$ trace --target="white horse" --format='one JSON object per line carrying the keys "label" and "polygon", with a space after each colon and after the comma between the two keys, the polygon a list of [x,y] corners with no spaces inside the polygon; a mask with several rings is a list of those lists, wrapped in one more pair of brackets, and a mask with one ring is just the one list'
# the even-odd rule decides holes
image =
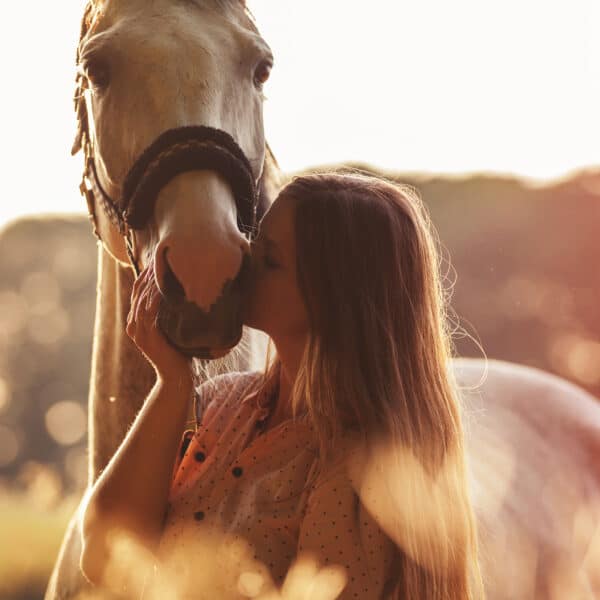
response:
{"label": "white horse", "polygon": [[[279,187],[279,172],[263,136],[262,89],[272,63],[271,53],[240,0],[91,0],[86,7],[78,56],[79,74],[76,105],[81,128],[73,151],[84,148],[88,156],[84,186],[95,228],[100,238],[96,318],[89,402],[89,485],[93,483],[119,445],[153,383],[153,372],[124,332],[134,274],[131,266],[140,269],[155,260],[156,281],[165,296],[163,330],[183,351],[198,355],[222,355],[237,342],[241,331],[236,283],[249,245],[241,230],[249,224],[239,217],[247,211],[234,187],[243,173],[231,179],[221,166],[196,164],[155,186],[154,193],[126,195],[131,167],[149,145],[167,131],[200,124],[228,134],[248,159],[246,171],[259,189],[258,213],[266,208]],[[459,359],[453,364],[464,396],[473,495],[480,527],[480,544],[487,597],[492,599],[567,598],[591,597],[598,588],[598,540],[593,539],[599,522],[600,470],[595,461],[600,454],[600,411],[593,398],[577,387],[539,371],[492,361],[484,378],[485,362]],[[88,588],[79,568],[80,545],[79,510],[71,519],[46,595],[46,600],[74,597]],[[244,357],[237,367],[262,365],[262,346],[247,335]],[[163,154],[153,155],[161,178]],[[217,154],[236,153],[219,145]]]}

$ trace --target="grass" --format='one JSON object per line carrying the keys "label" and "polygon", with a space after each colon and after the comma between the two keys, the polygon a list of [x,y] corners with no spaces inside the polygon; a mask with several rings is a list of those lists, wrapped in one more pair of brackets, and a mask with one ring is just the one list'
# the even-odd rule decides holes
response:
{"label": "grass", "polygon": [[31,600],[43,598],[46,586],[56,559],[67,524],[77,505],[78,498],[72,497],[66,498],[52,508],[41,505],[28,493],[0,490],[0,600]]}

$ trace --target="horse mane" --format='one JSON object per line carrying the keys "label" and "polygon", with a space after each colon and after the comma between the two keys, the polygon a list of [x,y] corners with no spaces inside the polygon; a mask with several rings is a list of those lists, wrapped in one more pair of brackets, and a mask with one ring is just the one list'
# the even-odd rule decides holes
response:
{"label": "horse mane", "polygon": [[267,141],[265,141],[265,158],[262,177],[259,183],[258,192],[257,215],[257,220],[260,221],[278,194],[284,183],[284,177],[275,156],[270,147]]}

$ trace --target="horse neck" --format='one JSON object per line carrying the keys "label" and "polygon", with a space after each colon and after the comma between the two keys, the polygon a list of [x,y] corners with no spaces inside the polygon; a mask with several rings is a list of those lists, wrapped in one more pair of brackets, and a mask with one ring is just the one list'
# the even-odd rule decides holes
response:
{"label": "horse neck", "polygon": [[[154,370],[125,332],[126,324],[134,278],[132,270],[122,266],[116,261],[99,244],[97,296],[89,399],[88,470],[88,480],[92,484],[108,463],[122,441],[155,381]],[[263,369],[267,337],[255,331],[245,330],[242,346],[244,350],[226,362],[228,370]],[[260,191],[260,201],[263,211],[268,208],[281,187],[282,175],[276,160],[268,146]],[[216,363],[207,370],[207,374],[220,372],[224,365]],[[194,420],[193,407],[190,406],[189,421]]]}
{"label": "horse neck", "polygon": [[261,217],[271,204],[279,192],[283,184],[284,178],[276,159],[268,144],[266,144],[266,150],[264,168],[259,190],[259,194],[258,213]]}
{"label": "horse neck", "polygon": [[97,297],[89,399],[89,482],[93,482],[105,467],[123,439],[155,381],[154,370],[127,335],[125,329],[134,277],[131,270],[120,265],[99,245]]}

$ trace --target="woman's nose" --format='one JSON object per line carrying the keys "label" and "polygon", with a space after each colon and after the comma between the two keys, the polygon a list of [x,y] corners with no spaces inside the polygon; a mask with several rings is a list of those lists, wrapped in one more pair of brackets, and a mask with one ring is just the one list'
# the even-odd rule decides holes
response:
{"label": "woman's nose", "polygon": [[250,279],[253,275],[255,269],[256,253],[253,242],[249,246],[248,252],[246,256],[247,279]]}

